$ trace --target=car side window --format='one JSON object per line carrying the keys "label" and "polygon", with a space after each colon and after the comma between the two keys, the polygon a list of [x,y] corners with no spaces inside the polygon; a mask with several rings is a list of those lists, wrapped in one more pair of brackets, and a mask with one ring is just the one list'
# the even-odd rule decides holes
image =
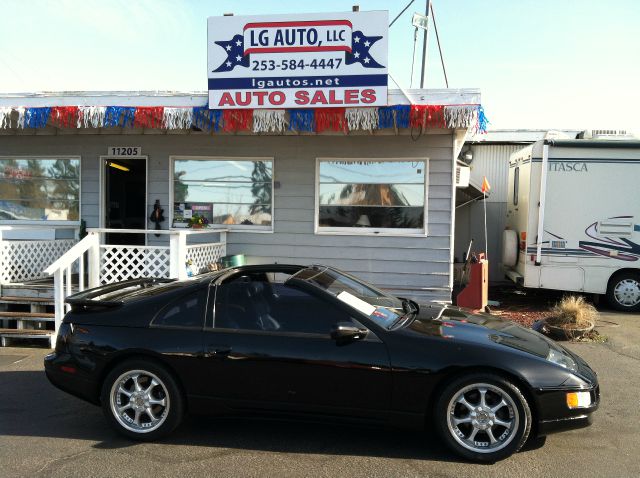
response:
{"label": "car side window", "polygon": [[300,333],[328,335],[338,322],[354,322],[348,314],[333,304],[303,290],[286,284],[269,282],[231,282],[217,286],[214,315],[214,328],[268,331],[280,333]]}
{"label": "car side window", "polygon": [[154,319],[152,323],[154,326],[177,327],[194,327],[199,328],[203,326],[204,313],[203,308],[205,294],[199,290],[180,297],[176,299],[162,309]]}

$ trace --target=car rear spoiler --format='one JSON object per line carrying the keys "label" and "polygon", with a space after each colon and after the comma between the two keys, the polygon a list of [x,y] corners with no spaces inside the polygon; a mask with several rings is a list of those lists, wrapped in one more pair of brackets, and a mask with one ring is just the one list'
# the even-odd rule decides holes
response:
{"label": "car rear spoiler", "polygon": [[69,296],[64,300],[74,308],[99,307],[117,307],[123,304],[123,300],[99,300],[98,297],[116,292],[120,290],[135,287],[143,289],[156,285],[175,281],[177,279],[151,278],[138,278],[105,285],[89,289]]}

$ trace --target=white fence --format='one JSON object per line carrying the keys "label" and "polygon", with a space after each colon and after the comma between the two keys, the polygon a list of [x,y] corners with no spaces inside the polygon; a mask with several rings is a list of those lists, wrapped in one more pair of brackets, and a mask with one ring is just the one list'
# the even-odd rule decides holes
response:
{"label": "white fence", "polygon": [[[44,269],[59,258],[73,246],[78,241],[74,239],[60,239],[42,240],[12,239],[7,232],[20,233],[29,236],[28,231],[37,231],[41,226],[36,227],[22,226],[0,226],[0,284],[18,283],[46,277]],[[51,226],[51,229],[78,229],[75,227],[61,227]]]}

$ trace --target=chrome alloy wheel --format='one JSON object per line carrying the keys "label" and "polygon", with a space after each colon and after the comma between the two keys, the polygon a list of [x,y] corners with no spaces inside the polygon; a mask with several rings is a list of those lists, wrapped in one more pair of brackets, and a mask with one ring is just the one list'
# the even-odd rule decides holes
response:
{"label": "chrome alloy wheel", "polygon": [[620,281],[616,284],[613,293],[616,301],[620,304],[627,307],[634,307],[640,303],[640,283],[637,279],[628,278]]}
{"label": "chrome alloy wheel", "polygon": [[503,449],[513,440],[518,430],[520,419],[518,411],[514,402],[510,395],[500,388],[490,384],[480,383],[467,386],[454,394],[447,407],[448,416],[447,423],[449,431],[455,440],[464,447],[474,452],[483,453],[491,453]]}
{"label": "chrome alloy wheel", "polygon": [[168,391],[163,382],[155,374],[142,370],[130,370],[121,375],[114,381],[110,394],[110,404],[111,410],[118,423],[126,429],[136,433],[148,433],[160,427],[168,415],[170,404]]}

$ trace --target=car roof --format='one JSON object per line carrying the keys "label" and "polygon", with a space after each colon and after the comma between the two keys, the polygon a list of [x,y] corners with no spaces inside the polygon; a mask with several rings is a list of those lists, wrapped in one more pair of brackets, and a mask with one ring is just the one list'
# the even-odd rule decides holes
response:
{"label": "car roof", "polygon": [[309,265],[291,264],[262,264],[237,266],[213,272],[207,273],[197,276],[196,280],[201,283],[208,282],[213,282],[221,278],[236,274],[259,272],[295,272],[310,267]]}

